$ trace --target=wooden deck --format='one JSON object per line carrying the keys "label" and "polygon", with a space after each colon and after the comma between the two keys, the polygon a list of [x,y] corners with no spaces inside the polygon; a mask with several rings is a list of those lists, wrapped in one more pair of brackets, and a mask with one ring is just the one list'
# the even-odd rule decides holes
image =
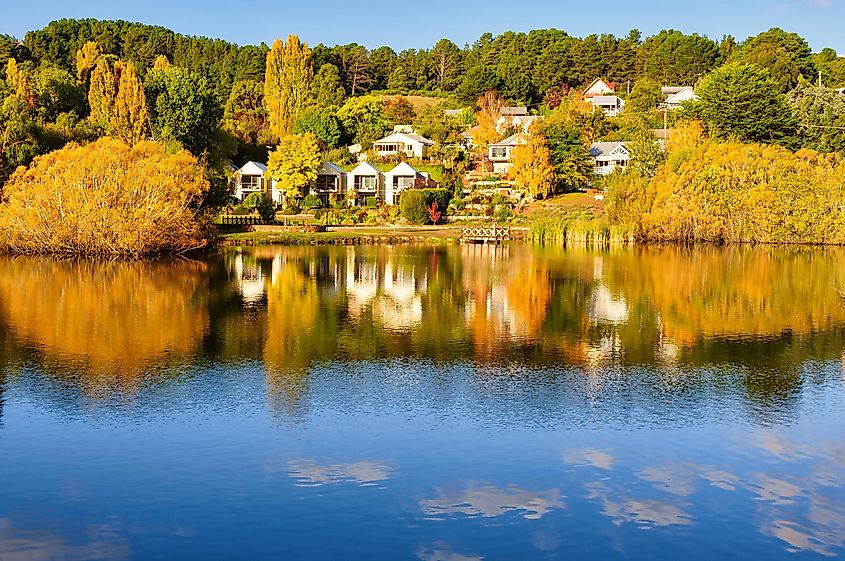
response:
{"label": "wooden deck", "polygon": [[468,243],[490,243],[497,244],[511,240],[511,232],[509,227],[500,227],[494,224],[493,226],[479,227],[467,227],[461,229],[460,241]]}

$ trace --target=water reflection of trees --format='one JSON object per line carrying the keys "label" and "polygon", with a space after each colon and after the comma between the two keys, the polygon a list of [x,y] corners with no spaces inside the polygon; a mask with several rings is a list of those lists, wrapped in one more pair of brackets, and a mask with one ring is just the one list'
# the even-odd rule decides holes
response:
{"label": "water reflection of trees", "polygon": [[16,356],[28,355],[38,357],[39,362],[49,370],[78,376],[84,386],[134,386],[146,371],[157,367],[175,357],[193,355],[207,332],[209,323],[209,310],[206,300],[205,263],[194,261],[141,262],[134,263],[49,260],[29,258],[6,258],[0,266],[0,313],[4,326],[4,346],[14,341],[18,349]]}
{"label": "water reflection of trees", "polygon": [[595,380],[598,388],[608,367],[639,365],[666,370],[666,384],[696,384],[685,378],[697,365],[739,364],[748,397],[763,408],[790,403],[802,383],[801,365],[808,360],[840,360],[845,311],[835,287],[845,279],[843,252],[821,250],[681,248],[545,251],[515,244],[508,247],[455,246],[425,247],[256,248],[226,252],[199,262],[111,263],[69,262],[34,259],[5,259],[0,270],[0,340],[4,364],[31,359],[65,368],[82,365],[86,384],[105,384],[136,377],[176,356],[228,363],[251,361],[263,365],[271,393],[291,408],[301,401],[315,367],[325,363],[417,358],[434,363],[513,364],[578,367]]}

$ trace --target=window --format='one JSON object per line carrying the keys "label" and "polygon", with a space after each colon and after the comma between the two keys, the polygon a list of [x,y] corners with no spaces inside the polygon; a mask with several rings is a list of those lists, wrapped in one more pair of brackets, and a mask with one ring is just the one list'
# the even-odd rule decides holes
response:
{"label": "window", "polygon": [[321,191],[332,191],[336,190],[337,182],[337,177],[333,175],[318,175],[316,181],[315,186],[316,190]]}
{"label": "window", "polygon": [[413,188],[415,183],[415,178],[411,176],[398,176],[394,178],[394,190],[403,190],[409,188]]}
{"label": "window", "polygon": [[356,190],[361,191],[376,191],[376,176],[355,176],[354,186]]}
{"label": "window", "polygon": [[505,147],[491,147],[491,158],[508,158],[508,149]]}
{"label": "window", "polygon": [[378,151],[382,153],[391,153],[398,152],[399,148],[397,144],[378,144]]}
{"label": "window", "polygon": [[240,179],[241,189],[244,190],[250,190],[257,191],[261,190],[262,186],[262,176],[256,175],[242,175]]}

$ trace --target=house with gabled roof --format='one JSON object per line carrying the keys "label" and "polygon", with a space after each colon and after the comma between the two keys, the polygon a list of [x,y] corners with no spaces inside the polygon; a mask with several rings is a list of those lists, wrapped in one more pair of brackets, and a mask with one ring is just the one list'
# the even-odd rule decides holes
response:
{"label": "house with gabled roof", "polygon": [[615,94],[615,84],[606,82],[600,78],[596,78],[587,86],[583,92],[583,96],[586,101],[593,97],[600,96],[607,96]]}
{"label": "house with gabled roof", "polygon": [[355,193],[354,202],[356,205],[365,206],[367,197],[377,197],[384,200],[385,195],[384,180],[383,173],[374,166],[368,162],[364,161],[358,164],[354,169],[347,174],[347,191],[351,191]]}
{"label": "house with gabled roof", "polygon": [[235,170],[232,174],[233,197],[241,202],[253,193],[261,193],[268,194],[268,182],[265,177],[267,166],[262,163],[253,161],[249,161],[241,167]]}
{"label": "house with gabled roof", "polygon": [[429,181],[429,174],[418,171],[405,161],[395,166],[391,171],[384,173],[385,189],[385,193],[384,202],[389,205],[394,205],[399,204],[399,200],[402,192],[407,189],[418,188],[427,188]]}
{"label": "house with gabled roof", "polygon": [[343,169],[331,162],[324,162],[318,171],[317,177],[311,186],[311,193],[319,198],[325,204],[327,204],[331,195],[342,196],[345,192],[345,187],[346,173]]}
{"label": "house with gabled roof", "polygon": [[523,145],[528,144],[529,138],[528,134],[524,133],[517,133],[501,141],[494,144],[490,144],[488,148],[488,158],[493,165],[493,172],[499,174],[507,174],[512,167],[513,150],[517,147]]}
{"label": "house with gabled roof", "polygon": [[373,146],[375,151],[382,157],[386,157],[404,154],[409,157],[420,158],[426,158],[429,147],[434,146],[434,141],[426,138],[414,133],[400,132],[394,132],[375,142]]}
{"label": "house with gabled roof", "polygon": [[626,168],[630,160],[630,152],[625,142],[596,142],[591,145],[589,155],[593,163],[593,168],[594,174],[604,176],[611,174],[618,169],[623,170]]}

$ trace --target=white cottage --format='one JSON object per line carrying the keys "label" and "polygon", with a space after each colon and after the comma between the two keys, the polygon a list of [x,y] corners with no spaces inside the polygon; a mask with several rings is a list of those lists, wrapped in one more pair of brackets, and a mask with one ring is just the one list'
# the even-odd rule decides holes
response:
{"label": "white cottage", "polygon": [[369,197],[380,197],[383,201],[385,196],[384,179],[382,172],[369,163],[365,161],[359,163],[352,171],[347,174],[347,189],[355,191],[355,204],[362,206],[366,205],[366,199]]}
{"label": "white cottage", "polygon": [[402,162],[384,175],[385,179],[385,196],[383,200],[386,204],[393,205],[399,204],[401,193],[406,189],[411,189],[418,185],[427,186],[429,179],[428,173],[418,171],[406,162]]}
{"label": "white cottage", "polygon": [[624,170],[627,166],[630,160],[630,153],[625,142],[598,142],[592,144],[590,150],[589,154],[594,166],[594,174],[603,176],[611,174],[617,169]]}
{"label": "white cottage", "polygon": [[397,155],[403,153],[410,157],[419,158],[423,158],[427,156],[428,148],[434,145],[433,141],[413,133],[401,132],[395,132],[379,140],[374,143],[374,150],[382,157]]}
{"label": "white cottage", "polygon": [[345,192],[345,185],[346,173],[338,166],[329,162],[324,162],[318,172],[317,178],[311,187],[311,193],[320,198],[324,204],[329,202],[329,198],[333,194],[339,197]]}
{"label": "white cottage", "polygon": [[497,143],[490,145],[488,149],[488,158],[493,164],[493,172],[499,174],[507,174],[513,166],[512,161],[513,150],[518,146],[528,144],[528,135],[524,133],[517,133]]}
{"label": "white cottage", "polygon": [[240,203],[252,193],[267,193],[268,189],[266,183],[265,174],[267,169],[265,164],[253,161],[249,161],[240,168],[233,172],[233,195]]}

